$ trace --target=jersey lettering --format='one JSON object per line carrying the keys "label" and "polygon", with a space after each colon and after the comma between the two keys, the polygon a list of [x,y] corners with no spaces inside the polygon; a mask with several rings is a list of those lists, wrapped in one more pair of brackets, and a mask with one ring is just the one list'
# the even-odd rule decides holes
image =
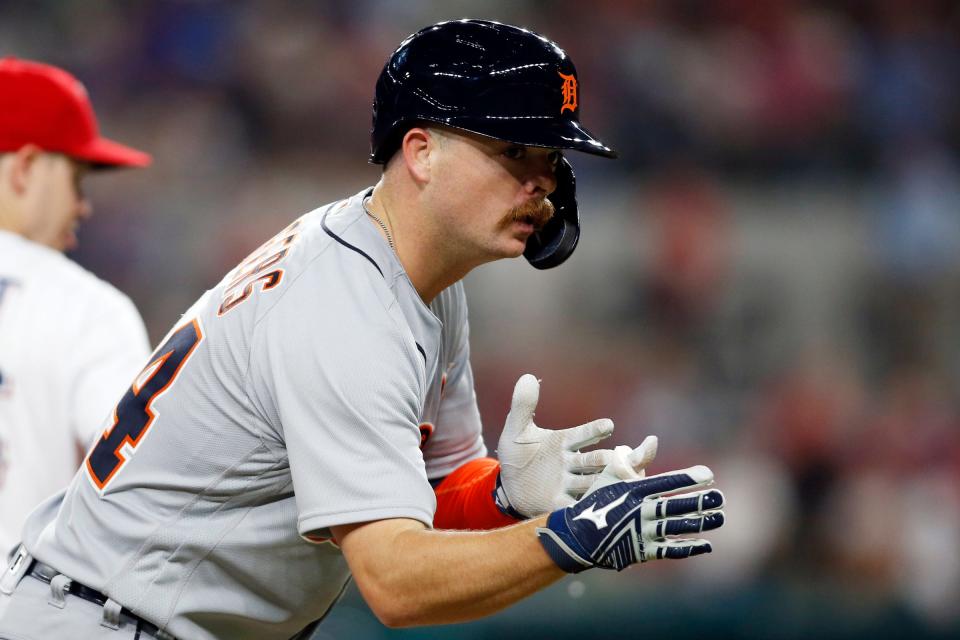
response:
{"label": "jersey lettering", "polygon": [[420,437],[420,449],[422,450],[432,435],[435,428],[433,424],[428,422],[425,422],[419,425]]}
{"label": "jersey lettering", "polygon": [[135,379],[116,407],[113,424],[106,430],[90,452],[85,463],[88,477],[101,492],[125,464],[149,429],[157,414],[150,408],[155,400],[169,389],[183,367],[204,337],[199,320],[195,319],[174,332],[169,338],[154,354],[150,362]]}
{"label": "jersey lettering", "polygon": [[291,245],[298,236],[299,218],[281,232],[265,243],[243,261],[234,271],[230,282],[225,289],[222,301],[218,311],[218,316],[222,316],[251,296],[257,283],[262,281],[261,291],[266,291],[274,288],[280,283],[284,270],[280,268],[268,271],[282,260],[288,253]]}

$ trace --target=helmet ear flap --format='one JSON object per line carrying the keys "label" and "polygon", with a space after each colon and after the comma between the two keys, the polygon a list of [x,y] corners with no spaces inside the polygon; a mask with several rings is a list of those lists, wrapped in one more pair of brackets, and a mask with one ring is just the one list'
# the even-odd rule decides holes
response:
{"label": "helmet ear flap", "polygon": [[580,227],[576,194],[575,176],[571,165],[565,157],[561,157],[556,170],[557,187],[549,198],[555,209],[554,215],[543,228],[530,236],[527,240],[524,256],[533,267],[543,270],[555,267],[562,263],[572,254],[578,243],[580,234]]}

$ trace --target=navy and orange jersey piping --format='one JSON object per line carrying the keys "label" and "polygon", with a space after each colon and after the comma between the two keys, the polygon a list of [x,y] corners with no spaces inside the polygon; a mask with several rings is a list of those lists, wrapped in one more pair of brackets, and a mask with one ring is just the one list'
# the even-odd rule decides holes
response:
{"label": "navy and orange jersey piping", "polygon": [[356,252],[368,260],[377,270],[381,276],[385,278],[383,270],[371,256],[356,246],[346,241],[334,233],[325,222],[332,209],[326,212],[321,220],[321,226],[326,233],[337,242],[343,246],[351,250]]}
{"label": "navy and orange jersey piping", "polygon": [[[323,216],[321,220],[321,225],[324,231],[333,239],[342,246],[357,253],[363,257],[373,265],[384,279],[386,279],[383,271],[376,261],[367,253],[358,247],[346,241],[331,230],[327,224],[326,220],[333,209],[329,209]],[[419,342],[415,342],[416,347],[423,359],[425,366],[427,363],[427,356],[424,348]]]}

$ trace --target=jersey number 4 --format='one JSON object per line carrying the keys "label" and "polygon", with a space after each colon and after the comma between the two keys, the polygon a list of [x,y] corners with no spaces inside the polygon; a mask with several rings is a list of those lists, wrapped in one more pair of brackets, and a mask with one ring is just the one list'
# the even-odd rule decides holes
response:
{"label": "jersey number 4", "polygon": [[88,475],[97,488],[102,491],[127,461],[127,456],[133,454],[157,415],[151,408],[154,401],[172,385],[180,371],[204,336],[199,321],[195,319],[174,332],[169,338],[154,354],[150,362],[137,377],[117,405],[113,423],[103,434],[88,455],[85,464]]}

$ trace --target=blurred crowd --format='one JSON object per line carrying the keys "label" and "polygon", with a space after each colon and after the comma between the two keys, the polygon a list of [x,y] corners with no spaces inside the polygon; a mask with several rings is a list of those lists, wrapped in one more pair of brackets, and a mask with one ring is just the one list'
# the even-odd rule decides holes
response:
{"label": "blurred crowd", "polygon": [[[366,163],[373,83],[385,59],[407,33],[444,18],[479,17],[525,25],[562,43],[578,66],[584,123],[622,153],[615,164],[575,156],[585,236],[576,256],[557,272],[536,273],[520,262],[481,269],[469,277],[474,360],[488,446],[494,449],[515,377],[528,370],[545,379],[538,421],[544,426],[566,426],[604,415],[615,419],[617,444],[636,443],[649,432],[661,437],[655,472],[698,462],[712,465],[729,500],[728,525],[716,535],[716,553],[689,567],[642,567],[616,580],[623,590],[650,589],[662,613],[671,589],[730,594],[784,593],[783,600],[755,599],[794,614],[799,626],[746,633],[748,637],[792,637],[798,633],[862,618],[851,634],[890,623],[932,637],[960,630],[960,200],[960,4],[943,0],[812,2],[783,0],[649,1],[410,1],[272,2],[79,0],[0,2],[0,52],[62,65],[86,82],[107,133],[154,153],[156,166],[135,175],[97,177],[88,185],[97,207],[74,258],[129,294],[143,312],[155,343],[195,298],[262,241],[304,211],[373,184],[378,171]],[[573,598],[572,591],[552,590],[550,603]]]}

